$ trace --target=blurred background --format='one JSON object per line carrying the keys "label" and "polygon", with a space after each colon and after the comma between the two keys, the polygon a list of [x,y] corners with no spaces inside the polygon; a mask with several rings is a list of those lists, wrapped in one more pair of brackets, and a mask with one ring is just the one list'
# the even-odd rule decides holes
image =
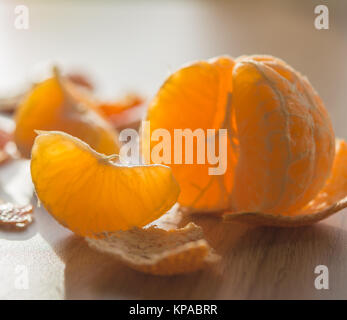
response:
{"label": "blurred background", "polygon": [[[241,0],[219,1],[158,1],[56,0],[1,0],[0,7],[0,97],[11,95],[32,80],[34,73],[50,63],[57,63],[65,70],[82,70],[91,76],[97,86],[98,96],[113,99],[125,91],[138,91],[150,99],[168,74],[190,60],[205,59],[222,54],[228,54],[234,57],[245,54],[272,54],[283,59],[308,77],[323,99],[331,115],[337,136],[347,138],[346,112],[347,54],[347,0]],[[327,5],[329,10],[329,30],[317,30],[314,25],[315,16],[314,7],[322,4]],[[14,7],[25,4],[29,9],[29,29],[17,30],[14,26],[15,16]]]}

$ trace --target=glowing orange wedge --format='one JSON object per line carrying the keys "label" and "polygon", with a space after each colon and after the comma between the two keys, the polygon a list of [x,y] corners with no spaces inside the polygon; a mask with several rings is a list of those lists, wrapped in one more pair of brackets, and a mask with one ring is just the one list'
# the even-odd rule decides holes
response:
{"label": "glowing orange wedge", "polygon": [[96,152],[88,145],[77,138],[62,132],[40,132],[36,139],[32,150],[31,171],[32,178],[38,197],[48,211],[59,222],[77,234],[84,236],[93,236],[98,233],[122,230],[126,230],[132,227],[141,227],[156,219],[166,212],[176,201],[179,194],[179,187],[173,176],[170,168],[162,165],[139,165],[127,166],[114,163],[111,158]]}
{"label": "glowing orange wedge", "polygon": [[92,146],[96,151],[109,155],[119,151],[119,146],[118,135],[109,122],[96,110],[92,108],[87,99],[82,100],[77,98],[75,93],[78,91],[72,84],[60,75],[57,69],[54,69],[54,76],[36,85],[28,94],[21,103],[17,111],[15,119],[16,125],[14,135],[14,139],[22,155],[29,158],[31,149],[36,135],[34,130],[61,130],[82,139]]}

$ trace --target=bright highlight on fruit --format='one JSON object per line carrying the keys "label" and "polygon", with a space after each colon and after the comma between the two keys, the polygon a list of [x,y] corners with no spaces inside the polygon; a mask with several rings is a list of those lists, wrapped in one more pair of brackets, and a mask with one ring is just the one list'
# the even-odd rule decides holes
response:
{"label": "bright highlight on fruit", "polygon": [[141,227],[155,220],[171,208],[176,201],[179,194],[179,187],[173,176],[170,168],[162,165],[143,165],[123,166],[112,161],[115,156],[106,156],[95,151],[88,145],[77,138],[62,132],[39,132],[32,150],[31,173],[37,196],[47,210],[57,221],[77,234],[92,237],[99,233],[130,229],[134,227]]}
{"label": "bright highlight on fruit", "polygon": [[208,165],[190,165],[180,164],[171,165],[173,172],[181,187],[180,204],[192,211],[224,212],[259,212],[275,215],[294,215],[315,197],[322,189],[331,172],[335,151],[335,138],[330,119],[321,100],[306,78],[300,74],[281,60],[270,56],[245,56],[235,59],[228,57],[220,57],[206,61],[200,61],[187,66],[172,74],[162,86],[149,108],[148,117],[152,130],[163,127],[172,133],[176,129],[217,129],[224,128],[228,130],[228,164],[226,174],[218,176],[209,176]]}
{"label": "bright highlight on fruit", "polygon": [[85,141],[94,148],[98,152],[110,155],[119,152],[119,146],[117,133],[96,109],[94,109],[84,101],[76,99],[74,93],[79,90],[71,83],[60,76],[58,71],[55,70],[54,76],[36,85],[21,103],[15,117],[16,127],[14,135],[14,139],[20,152],[26,157],[30,157],[30,152],[36,136],[34,130],[60,130],[73,135]]}

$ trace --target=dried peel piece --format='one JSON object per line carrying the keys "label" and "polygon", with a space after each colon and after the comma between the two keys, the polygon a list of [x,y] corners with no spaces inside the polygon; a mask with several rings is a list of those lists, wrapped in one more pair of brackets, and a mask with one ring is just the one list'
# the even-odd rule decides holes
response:
{"label": "dried peel piece", "polygon": [[0,206],[0,226],[6,226],[18,228],[24,228],[28,226],[33,220],[32,211],[33,213],[33,208],[30,204],[22,206],[18,205],[15,205],[11,203],[2,203]]}
{"label": "dried peel piece", "polygon": [[298,210],[295,214],[290,216],[286,215],[276,215],[264,213],[252,212],[246,212],[228,213],[224,215],[224,221],[236,221],[256,225],[284,227],[293,227],[310,225],[324,219],[341,210],[347,207],[347,143],[342,140],[336,140],[336,153],[331,174],[324,187],[320,192],[310,203],[300,210]]}
{"label": "dried peel piece", "polygon": [[69,93],[73,98],[89,108],[95,111],[99,114],[116,128],[125,128],[132,127],[142,120],[145,111],[144,98],[136,93],[130,93],[119,100],[111,101],[105,101],[98,99],[92,94],[91,90],[87,90],[78,86],[71,81],[65,81],[65,86]]}
{"label": "dried peel piece", "polygon": [[268,226],[285,227],[294,227],[307,226],[318,222],[347,207],[347,197],[340,201],[322,210],[321,210],[307,214],[308,213],[302,213],[298,215],[292,216],[275,215],[271,214],[261,213],[229,213],[224,216],[224,221],[236,221],[249,224],[256,225]]}
{"label": "dried peel piece", "polygon": [[203,236],[202,228],[192,223],[190,223],[183,228],[171,230],[167,231],[153,226],[145,229],[135,228],[125,231],[120,231],[106,234],[102,239],[86,238],[89,246],[102,252],[110,254],[120,260],[133,269],[146,273],[157,275],[173,275],[193,272],[198,270],[211,263],[215,262],[220,258],[213,251]]}
{"label": "dried peel piece", "polygon": [[130,93],[118,101],[114,102],[100,102],[97,107],[107,118],[117,115],[124,111],[135,107],[141,105],[144,101],[144,99],[137,94],[133,93]]}
{"label": "dried peel piece", "polygon": [[89,91],[93,91],[94,89],[94,85],[92,81],[86,74],[79,72],[75,73],[68,73],[66,76],[67,79],[77,86]]}
{"label": "dried peel piece", "polygon": [[103,114],[105,118],[111,122],[114,127],[120,130],[125,128],[129,128],[138,129],[140,125],[146,111],[144,103],[144,98],[136,93],[130,93],[117,101],[111,102],[101,102],[97,103],[97,110]]}
{"label": "dried peel piece", "polygon": [[0,164],[2,164],[13,158],[13,156],[9,153],[7,149],[6,149],[9,143],[11,143],[13,139],[12,134],[8,133],[8,132],[1,129],[0,130]]}

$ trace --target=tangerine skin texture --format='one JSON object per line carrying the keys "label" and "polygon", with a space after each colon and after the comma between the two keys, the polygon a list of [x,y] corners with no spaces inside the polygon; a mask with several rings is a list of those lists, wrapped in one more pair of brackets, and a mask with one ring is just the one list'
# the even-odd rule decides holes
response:
{"label": "tangerine skin texture", "polygon": [[106,120],[98,112],[94,110],[83,101],[79,101],[67,90],[72,86],[64,83],[64,79],[56,75],[36,85],[21,103],[15,117],[16,125],[14,134],[14,138],[19,150],[23,156],[29,158],[32,146],[36,136],[35,130],[60,130],[76,136],[91,145],[97,151],[109,155],[119,152],[118,134]]}
{"label": "tangerine skin texture", "polygon": [[335,138],[331,121],[322,101],[307,79],[281,60],[270,56],[243,56],[234,60],[226,56],[203,62],[198,62],[177,71],[164,83],[150,106],[148,116],[152,131],[156,128],[165,128],[171,131],[175,128],[212,128],[217,129],[225,127],[228,131],[228,167],[224,176],[209,176],[206,169],[211,165],[172,165],[173,172],[181,186],[180,204],[195,211],[259,212],[277,214],[292,215],[316,196],[323,187],[330,174],[335,154]]}
{"label": "tangerine skin texture", "polygon": [[39,132],[32,149],[31,166],[31,175],[35,188],[36,194],[47,210],[57,221],[78,235],[93,237],[98,233],[125,230],[135,227],[141,227],[157,219],[174,205],[180,191],[179,187],[169,167],[161,165],[137,165],[127,166],[114,163],[110,158],[93,150],[90,146],[77,138],[59,131]]}

